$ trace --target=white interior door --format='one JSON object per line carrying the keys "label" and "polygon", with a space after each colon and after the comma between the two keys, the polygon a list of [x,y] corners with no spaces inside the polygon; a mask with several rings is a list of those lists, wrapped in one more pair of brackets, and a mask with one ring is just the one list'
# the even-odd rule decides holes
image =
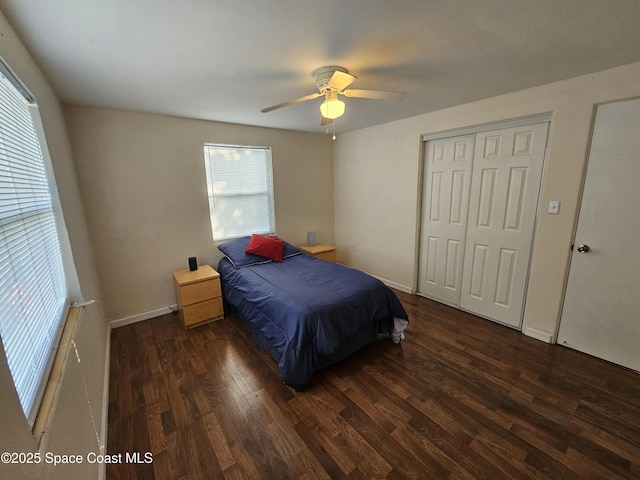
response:
{"label": "white interior door", "polygon": [[418,276],[418,293],[455,306],[459,305],[462,277],[463,259],[469,198],[471,170],[473,155],[474,135],[459,136],[427,141],[425,148],[421,231]]}
{"label": "white interior door", "polygon": [[529,268],[530,257],[547,136],[548,122],[479,133],[476,137],[466,242],[464,261],[464,272],[460,308],[520,329]]}
{"label": "white interior door", "polygon": [[559,343],[640,372],[640,257],[635,250],[640,234],[638,211],[640,203],[640,99],[598,106],[574,247],[558,338]]}

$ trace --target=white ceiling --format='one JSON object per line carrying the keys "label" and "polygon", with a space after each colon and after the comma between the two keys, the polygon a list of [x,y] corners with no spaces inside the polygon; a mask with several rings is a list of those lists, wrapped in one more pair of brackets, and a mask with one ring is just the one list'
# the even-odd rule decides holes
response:
{"label": "white ceiling", "polygon": [[11,22],[64,104],[117,108],[228,122],[323,133],[319,112],[321,98],[264,114],[260,109],[317,91],[311,72],[323,65],[340,65],[358,77],[351,88],[402,91],[408,94],[400,103],[346,98],[346,114],[336,122],[337,132],[353,130],[640,60],[640,0],[187,0],[0,0],[0,9]]}

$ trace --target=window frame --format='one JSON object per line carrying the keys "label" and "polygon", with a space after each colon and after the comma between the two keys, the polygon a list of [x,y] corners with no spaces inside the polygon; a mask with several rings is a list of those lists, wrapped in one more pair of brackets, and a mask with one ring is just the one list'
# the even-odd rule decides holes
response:
{"label": "window frame", "polygon": [[[212,238],[217,245],[228,240],[257,233],[267,235],[275,235],[276,226],[272,150],[270,146],[260,146],[213,143],[205,143],[203,148],[209,210]],[[264,190],[255,190],[246,185],[240,187],[236,183],[232,189],[237,190],[231,193],[224,192],[224,182],[239,181],[247,180],[246,184],[252,184],[253,175],[246,170],[231,168],[219,168],[216,173],[216,167],[220,167],[220,162],[242,161],[245,156],[263,154],[261,167],[264,181]],[[248,215],[240,217],[237,213],[239,204],[250,206],[254,209],[258,207],[266,210],[266,218],[262,217],[260,222],[250,222],[242,226],[238,224],[249,220]],[[235,214],[224,213],[222,205],[226,203],[236,202]],[[219,226],[216,217],[223,217],[223,224]],[[258,158],[244,158],[248,161],[256,161]],[[242,158],[232,158],[232,152]],[[220,154],[219,158],[214,158],[216,153]],[[232,217],[236,219],[238,223],[234,224]],[[219,232],[225,229],[230,229],[224,233]],[[253,203],[250,198],[257,199]]]}
{"label": "window frame", "polygon": [[[39,412],[69,310],[69,288],[60,236],[60,215],[55,182],[50,167],[37,104],[34,97],[0,57],[0,81],[3,87],[1,108],[5,119],[1,121],[0,143],[1,181],[4,194],[0,199],[3,206],[0,221],[0,253],[5,260],[0,271],[0,299],[4,300],[0,308],[4,312],[0,321],[0,332],[7,362],[20,404],[29,424],[32,428]],[[36,185],[27,195],[25,185]],[[37,230],[27,230],[27,226],[37,226]],[[12,145],[24,147],[17,151]],[[19,296],[14,294],[23,288]]]}

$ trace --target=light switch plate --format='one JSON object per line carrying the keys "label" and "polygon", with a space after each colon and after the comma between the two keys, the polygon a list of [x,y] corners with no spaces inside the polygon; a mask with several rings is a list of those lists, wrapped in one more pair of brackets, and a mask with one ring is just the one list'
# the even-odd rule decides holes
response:
{"label": "light switch plate", "polygon": [[549,202],[548,213],[551,214],[557,214],[559,213],[560,201],[551,201]]}

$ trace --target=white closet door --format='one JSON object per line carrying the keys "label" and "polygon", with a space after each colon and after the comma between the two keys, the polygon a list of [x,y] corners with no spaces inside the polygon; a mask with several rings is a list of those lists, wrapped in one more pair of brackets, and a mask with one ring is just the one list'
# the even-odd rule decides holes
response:
{"label": "white closet door", "polygon": [[471,165],[473,157],[474,134],[428,141],[424,161],[422,213],[418,276],[418,293],[457,306],[460,299],[460,289],[462,282],[462,270],[470,187]]}
{"label": "white closet door", "polygon": [[581,351],[638,371],[640,367],[640,257],[636,251],[637,243],[640,238],[640,222],[638,222],[640,165],[640,99],[598,106],[575,241],[557,342]]}
{"label": "white closet door", "polygon": [[548,126],[547,122],[476,134],[469,213],[464,261],[464,271],[460,308],[520,329],[527,281],[542,169],[545,153]]}

